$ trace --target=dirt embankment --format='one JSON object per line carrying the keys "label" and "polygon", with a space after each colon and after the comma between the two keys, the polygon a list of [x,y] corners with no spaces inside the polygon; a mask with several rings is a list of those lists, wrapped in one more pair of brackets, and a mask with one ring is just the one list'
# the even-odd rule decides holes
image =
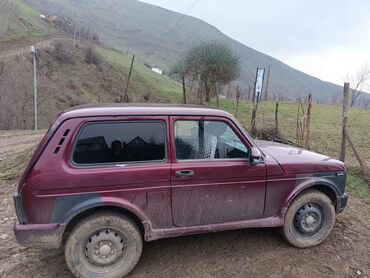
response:
{"label": "dirt embankment", "polygon": [[[182,237],[161,240],[145,244],[142,258],[135,269],[128,277],[366,277],[370,278],[370,239],[369,206],[363,199],[357,196],[350,196],[349,207],[337,217],[337,221],[333,231],[326,241],[318,247],[302,250],[290,246],[280,237],[276,229],[251,229]],[[0,277],[71,277],[64,262],[63,250],[40,250],[22,247],[16,243],[12,231],[12,226],[16,220],[11,193],[16,190],[17,179],[0,181]],[[38,143],[39,137],[32,135],[24,135],[11,137],[0,136],[0,153],[5,151],[7,156],[18,153],[25,145]]]}

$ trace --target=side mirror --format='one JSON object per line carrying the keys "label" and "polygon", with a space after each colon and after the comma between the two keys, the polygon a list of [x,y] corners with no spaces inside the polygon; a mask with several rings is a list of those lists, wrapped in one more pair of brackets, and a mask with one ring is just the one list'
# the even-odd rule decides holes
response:
{"label": "side mirror", "polygon": [[262,157],[262,155],[259,149],[255,147],[252,147],[251,150],[250,161],[251,165],[255,165],[259,163],[261,161]]}

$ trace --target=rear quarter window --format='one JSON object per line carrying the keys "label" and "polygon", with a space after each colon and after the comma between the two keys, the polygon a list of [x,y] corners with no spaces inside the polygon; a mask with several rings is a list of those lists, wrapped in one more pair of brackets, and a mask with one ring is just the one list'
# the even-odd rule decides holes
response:
{"label": "rear quarter window", "polygon": [[126,121],[124,122],[103,122],[89,123],[83,126],[76,140],[72,156],[72,161],[76,164],[88,165],[95,164],[106,164],[129,163],[155,161],[162,161],[166,159],[166,150],[165,146],[166,134],[166,130],[164,122],[158,121],[147,121],[143,122],[137,121],[134,122]]}

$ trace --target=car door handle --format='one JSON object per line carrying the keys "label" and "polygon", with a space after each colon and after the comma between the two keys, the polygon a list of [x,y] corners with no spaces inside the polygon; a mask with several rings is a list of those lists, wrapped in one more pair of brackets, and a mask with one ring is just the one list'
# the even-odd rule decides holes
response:
{"label": "car door handle", "polygon": [[194,171],[192,170],[179,170],[175,172],[176,176],[179,177],[190,177],[194,176]]}

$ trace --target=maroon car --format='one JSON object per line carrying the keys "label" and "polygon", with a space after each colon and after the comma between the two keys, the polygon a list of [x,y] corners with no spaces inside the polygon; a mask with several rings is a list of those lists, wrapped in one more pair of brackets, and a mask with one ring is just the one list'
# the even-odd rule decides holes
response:
{"label": "maroon car", "polygon": [[253,140],[233,116],[224,111],[210,108],[185,106],[136,105],[97,105],[78,107],[61,114],[46,134],[36,150],[21,179],[14,200],[19,223],[14,228],[17,240],[22,245],[43,248],[59,248],[65,244],[65,260],[73,275],[85,277],[122,277],[132,270],[140,258],[144,240],[149,241],[167,237],[252,227],[281,227],[282,233],[289,243],[300,248],[315,246],[323,241],[333,228],[336,214],[343,210],[347,203],[347,195],[345,191],[346,171],[343,163],[325,156],[298,148],[276,143]]}

